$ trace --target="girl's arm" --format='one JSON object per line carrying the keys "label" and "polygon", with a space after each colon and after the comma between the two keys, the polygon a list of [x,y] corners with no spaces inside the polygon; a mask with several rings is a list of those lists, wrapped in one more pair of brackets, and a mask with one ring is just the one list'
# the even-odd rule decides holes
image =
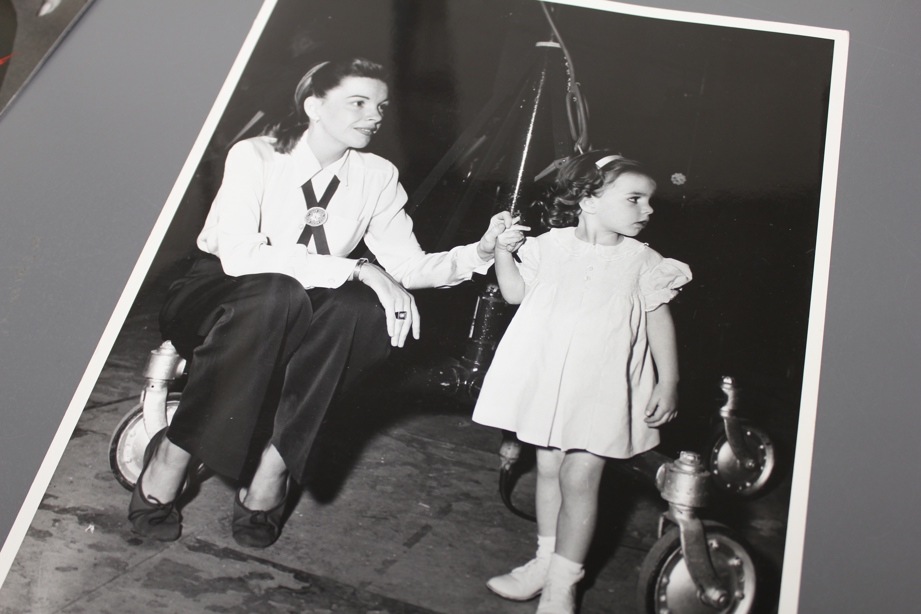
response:
{"label": "girl's arm", "polygon": [[647,314],[647,338],[657,372],[657,383],[645,412],[646,416],[645,422],[652,427],[658,427],[672,420],[677,413],[677,388],[679,376],[678,371],[677,344],[674,324],[667,305],[663,304]]}
{"label": "girl's arm", "polygon": [[496,237],[494,251],[496,276],[502,296],[509,304],[521,304],[525,294],[525,282],[513,257],[513,253],[517,251],[525,241],[523,231],[530,230],[529,227],[517,224],[519,217],[509,219],[510,223],[506,229]]}
{"label": "girl's arm", "polygon": [[495,254],[495,267],[498,284],[503,297],[509,304],[520,304],[524,298],[525,290],[525,284],[513,257],[513,252],[503,245],[503,237],[506,233],[499,237]]}

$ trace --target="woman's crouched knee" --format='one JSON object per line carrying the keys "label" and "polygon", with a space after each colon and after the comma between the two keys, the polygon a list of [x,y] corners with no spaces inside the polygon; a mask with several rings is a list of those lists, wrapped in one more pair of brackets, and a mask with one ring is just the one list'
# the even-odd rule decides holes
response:
{"label": "woman's crouched knee", "polygon": [[312,310],[310,301],[303,286],[293,277],[279,273],[260,273],[249,277],[248,281],[258,286],[255,292],[262,316],[273,321],[282,321],[294,319],[305,315],[309,317]]}

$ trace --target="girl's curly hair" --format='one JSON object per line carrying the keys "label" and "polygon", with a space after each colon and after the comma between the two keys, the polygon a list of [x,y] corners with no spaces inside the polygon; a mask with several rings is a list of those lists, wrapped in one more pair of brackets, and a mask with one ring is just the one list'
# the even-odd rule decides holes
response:
{"label": "girl's curly hair", "polygon": [[[551,228],[560,228],[577,226],[581,209],[580,203],[586,198],[600,195],[606,185],[613,183],[621,175],[628,172],[649,176],[638,162],[624,158],[608,150],[592,151],[573,157],[562,165],[558,172],[555,182],[547,191],[544,197],[534,204],[542,210],[541,220],[544,225]],[[601,168],[596,164],[603,161]]]}

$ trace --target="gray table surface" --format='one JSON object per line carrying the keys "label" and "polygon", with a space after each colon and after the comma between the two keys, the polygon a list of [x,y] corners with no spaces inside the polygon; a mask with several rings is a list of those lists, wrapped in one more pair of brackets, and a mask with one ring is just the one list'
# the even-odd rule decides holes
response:
{"label": "gray table surface", "polygon": [[[0,534],[8,532],[149,233],[261,3],[257,0],[117,0],[99,0],[0,122],[0,387],[4,392],[0,412]],[[921,500],[917,456],[921,449],[921,414],[916,406],[917,358],[921,337],[915,314],[921,296],[916,235],[921,223],[916,171],[921,152],[921,67],[921,3],[892,0],[648,0],[639,4],[850,30],[851,41],[825,339],[799,612],[897,612],[913,610],[921,549],[921,532],[913,525]]]}

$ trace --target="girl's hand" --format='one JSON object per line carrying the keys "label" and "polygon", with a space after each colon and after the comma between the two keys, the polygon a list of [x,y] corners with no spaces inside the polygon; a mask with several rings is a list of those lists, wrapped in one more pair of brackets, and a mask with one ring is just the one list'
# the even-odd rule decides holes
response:
{"label": "girl's hand", "polygon": [[496,248],[496,244],[498,236],[513,226],[519,219],[519,217],[514,217],[507,211],[502,211],[495,215],[490,219],[490,223],[486,231],[477,245],[477,252],[481,259],[488,260],[494,256]]}
{"label": "girl's hand", "polygon": [[389,274],[381,268],[373,264],[367,263],[360,268],[358,280],[373,289],[385,311],[388,334],[391,338],[391,346],[402,348],[411,329],[414,339],[419,339],[420,333],[420,316],[413,296]]}
{"label": "girl's hand", "polygon": [[515,252],[524,243],[525,239],[523,231],[531,229],[529,227],[515,224],[503,232],[497,237],[496,244],[496,251]]}
{"label": "girl's hand", "polygon": [[652,428],[657,428],[673,420],[677,415],[677,402],[678,398],[677,385],[660,382],[656,384],[645,412],[645,423]]}

